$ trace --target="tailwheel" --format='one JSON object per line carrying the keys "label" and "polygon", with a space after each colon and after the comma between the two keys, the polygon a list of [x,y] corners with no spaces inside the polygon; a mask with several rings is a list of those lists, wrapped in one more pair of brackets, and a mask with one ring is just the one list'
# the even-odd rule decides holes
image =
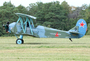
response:
{"label": "tailwheel", "polygon": [[16,42],[16,44],[23,44],[24,42],[24,40],[22,39],[17,39]]}
{"label": "tailwheel", "polygon": [[72,43],[72,39],[70,38],[69,39]]}

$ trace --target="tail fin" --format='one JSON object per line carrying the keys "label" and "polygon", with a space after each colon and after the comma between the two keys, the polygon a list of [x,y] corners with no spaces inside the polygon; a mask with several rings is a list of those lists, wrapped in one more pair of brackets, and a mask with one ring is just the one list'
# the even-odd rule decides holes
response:
{"label": "tail fin", "polygon": [[83,37],[86,33],[87,29],[87,24],[85,20],[83,19],[79,19],[76,24],[76,26],[80,27],[78,29],[79,34],[80,32],[79,37],[79,38]]}
{"label": "tail fin", "polygon": [[[87,29],[87,24],[85,20],[83,19],[79,19],[76,24],[76,26],[69,30],[70,34],[71,34],[71,38],[79,38],[83,37],[86,33]],[[77,35],[78,36],[73,36],[73,35]]]}

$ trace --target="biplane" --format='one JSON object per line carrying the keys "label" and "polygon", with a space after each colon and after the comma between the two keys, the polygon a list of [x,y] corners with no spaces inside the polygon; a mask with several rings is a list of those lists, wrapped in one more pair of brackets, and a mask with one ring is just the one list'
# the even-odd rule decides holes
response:
{"label": "biplane", "polygon": [[[36,17],[30,15],[19,13],[14,13],[19,17],[17,21],[18,22],[14,22],[9,24],[9,23],[8,21],[5,27],[6,31],[6,32],[10,33],[13,32],[17,39],[16,42],[16,44],[23,44],[24,43],[23,36],[24,35],[29,35],[34,37],[43,38],[69,38],[70,41],[72,41],[71,38],[80,38],[84,36],[87,30],[87,24],[84,19],[79,19],[76,24],[77,25],[68,31],[66,31],[50,28],[39,25],[35,28],[34,26],[33,19],[37,20],[36,19]],[[17,34],[21,36],[19,37],[17,37]]]}

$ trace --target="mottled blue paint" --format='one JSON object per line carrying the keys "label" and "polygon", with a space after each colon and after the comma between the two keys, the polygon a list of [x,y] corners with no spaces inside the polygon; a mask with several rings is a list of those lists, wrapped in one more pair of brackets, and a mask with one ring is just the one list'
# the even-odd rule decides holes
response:
{"label": "mottled blue paint", "polygon": [[16,22],[12,22],[14,23],[9,24],[9,31],[11,34],[11,29],[15,26]]}
{"label": "mottled blue paint", "polygon": [[41,25],[37,26],[36,30],[37,28],[37,33],[40,38],[46,38],[45,33],[45,31],[44,26],[39,26]]}
{"label": "mottled blue paint", "polygon": [[19,34],[22,30],[20,23],[17,23],[16,26],[17,30],[16,34]]}

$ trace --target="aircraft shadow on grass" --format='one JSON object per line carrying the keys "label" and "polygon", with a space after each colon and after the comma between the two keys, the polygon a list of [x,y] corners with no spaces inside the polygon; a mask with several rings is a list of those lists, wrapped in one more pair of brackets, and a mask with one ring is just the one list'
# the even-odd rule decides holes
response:
{"label": "aircraft shadow on grass", "polygon": [[90,43],[24,43],[24,45],[28,44],[31,45],[35,45],[46,44],[50,45],[49,44],[51,45],[52,44],[77,44],[75,45],[80,44],[80,45],[83,44],[90,44]]}

